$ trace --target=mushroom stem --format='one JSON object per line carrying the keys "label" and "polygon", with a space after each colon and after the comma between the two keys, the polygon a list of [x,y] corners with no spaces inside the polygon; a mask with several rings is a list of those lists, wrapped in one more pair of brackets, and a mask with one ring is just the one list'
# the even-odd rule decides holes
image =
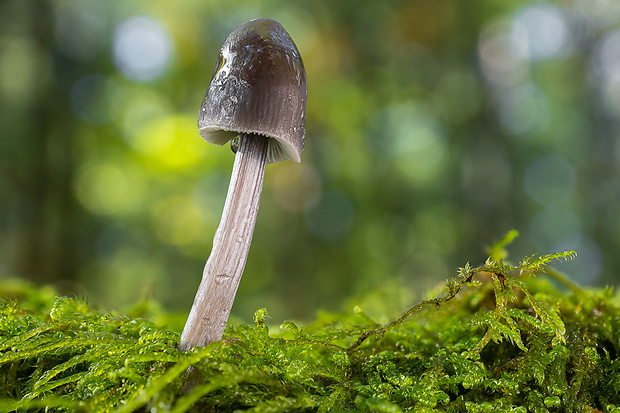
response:
{"label": "mushroom stem", "polygon": [[181,337],[179,346],[181,350],[188,350],[195,347],[203,347],[212,342],[221,340],[233,303],[236,292],[247,260],[257,216],[262,188],[269,138],[263,136],[243,133],[239,137],[239,147],[236,154],[230,182],[221,220],[214,237],[212,250],[204,269],[202,279]]}

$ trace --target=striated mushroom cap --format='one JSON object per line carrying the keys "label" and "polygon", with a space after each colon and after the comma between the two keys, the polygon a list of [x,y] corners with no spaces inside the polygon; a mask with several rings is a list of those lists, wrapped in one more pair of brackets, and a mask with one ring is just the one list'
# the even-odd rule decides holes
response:
{"label": "striated mushroom cap", "polygon": [[198,123],[200,134],[207,142],[223,145],[241,133],[259,134],[270,138],[266,163],[273,163],[289,159],[299,163],[305,139],[305,132],[307,93],[307,81],[304,67],[299,51],[290,36],[278,22],[271,19],[261,18],[244,23],[231,32],[221,48],[216,66],[199,112]]}

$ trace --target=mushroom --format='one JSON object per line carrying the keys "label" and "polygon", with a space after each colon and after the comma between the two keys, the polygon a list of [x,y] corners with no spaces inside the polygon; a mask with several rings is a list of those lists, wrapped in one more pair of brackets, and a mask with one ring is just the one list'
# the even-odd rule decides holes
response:
{"label": "mushroom", "polygon": [[206,141],[221,146],[238,136],[238,144],[230,183],[220,223],[214,237],[212,250],[204,269],[203,276],[180,340],[180,350],[187,350],[221,340],[247,259],[255,225],[263,182],[265,164],[290,159],[299,163],[305,139],[305,112],[307,100],[307,81],[301,56],[291,37],[276,20],[260,18],[245,23],[233,30],[222,45],[215,68],[198,116],[199,133]]}

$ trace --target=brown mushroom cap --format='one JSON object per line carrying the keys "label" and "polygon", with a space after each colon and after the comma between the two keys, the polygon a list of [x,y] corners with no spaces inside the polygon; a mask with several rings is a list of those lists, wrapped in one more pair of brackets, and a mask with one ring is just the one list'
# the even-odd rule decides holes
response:
{"label": "brown mushroom cap", "polygon": [[223,145],[241,133],[257,134],[269,137],[267,164],[289,159],[300,162],[305,136],[305,114],[307,99],[307,83],[305,71],[299,51],[290,36],[276,20],[262,18],[249,21],[236,28],[225,41],[220,51],[217,63],[199,113],[198,122],[200,134],[207,142]]}

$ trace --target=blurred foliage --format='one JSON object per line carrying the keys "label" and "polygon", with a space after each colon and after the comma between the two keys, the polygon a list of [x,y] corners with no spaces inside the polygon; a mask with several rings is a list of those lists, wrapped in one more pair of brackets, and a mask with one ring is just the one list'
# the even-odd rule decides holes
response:
{"label": "blurred foliage", "polygon": [[[0,303],[0,410],[5,411],[173,411],[225,412],[234,411],[279,412],[303,411],[418,412],[529,412],[618,411],[620,404],[620,371],[617,364],[619,300],[612,289],[581,289],[547,266],[551,261],[573,257],[573,251],[523,259],[517,266],[492,256],[480,267],[460,267],[457,278],[448,282],[444,297],[423,301],[392,322],[382,326],[358,307],[354,313],[322,313],[313,324],[301,327],[291,321],[272,327],[265,309],[256,310],[253,325],[230,323],[223,341],[187,352],[178,351],[179,335],[144,319],[91,310],[82,300],[50,296],[50,291],[20,282],[0,288],[1,295],[15,298]],[[204,380],[192,387],[182,386],[188,366],[198,369]],[[569,292],[559,290],[545,275],[536,280],[531,276],[546,273],[571,288]]]}
{"label": "blurred foliage", "polygon": [[415,0],[290,2],[279,0],[237,1],[3,0],[0,9],[0,276],[18,276],[84,295],[96,303],[115,308],[152,296],[170,310],[189,311],[222,209],[233,158],[231,150],[206,144],[197,134],[196,117],[221,44],[232,28],[255,17],[275,17],[289,32],[303,55],[309,82],[307,138],[301,165],[288,162],[268,166],[252,249],[233,311],[240,318],[265,305],[276,318],[310,318],[318,308],[336,309],[344,300],[372,290],[395,289],[403,295],[383,303],[377,314],[396,315],[412,300],[467,258],[484,256],[478,248],[513,227],[523,234],[515,247],[519,254],[574,249],[580,257],[564,268],[579,283],[615,284],[620,268],[620,121],[620,3],[608,0],[565,0],[552,2]]}

